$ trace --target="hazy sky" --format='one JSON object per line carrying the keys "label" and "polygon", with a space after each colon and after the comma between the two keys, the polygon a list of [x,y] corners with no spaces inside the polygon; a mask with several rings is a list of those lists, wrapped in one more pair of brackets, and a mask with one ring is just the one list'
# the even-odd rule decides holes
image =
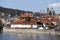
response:
{"label": "hazy sky", "polygon": [[34,11],[39,12],[41,9],[41,11],[45,10],[45,12],[47,7],[50,7],[48,8],[53,7],[56,12],[56,13],[60,13],[60,0],[0,0],[0,6],[8,8],[18,9],[27,11],[31,11],[36,12]]}

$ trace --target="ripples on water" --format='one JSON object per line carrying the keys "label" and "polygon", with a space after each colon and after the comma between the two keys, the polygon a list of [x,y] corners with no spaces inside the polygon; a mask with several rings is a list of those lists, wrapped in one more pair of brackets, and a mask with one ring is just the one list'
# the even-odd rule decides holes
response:
{"label": "ripples on water", "polygon": [[0,33],[0,40],[60,40],[60,35],[53,35],[41,34],[24,34],[20,33],[22,34],[18,33],[9,33],[3,32],[5,33]]}

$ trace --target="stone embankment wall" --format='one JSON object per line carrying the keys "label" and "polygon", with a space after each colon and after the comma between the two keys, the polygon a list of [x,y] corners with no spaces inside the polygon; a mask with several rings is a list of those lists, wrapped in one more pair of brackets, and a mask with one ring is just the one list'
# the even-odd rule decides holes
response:
{"label": "stone embankment wall", "polygon": [[3,32],[8,32],[19,33],[29,33],[40,34],[59,34],[60,36],[60,32],[55,32],[54,29],[49,30],[45,30],[35,29],[7,29],[3,28]]}

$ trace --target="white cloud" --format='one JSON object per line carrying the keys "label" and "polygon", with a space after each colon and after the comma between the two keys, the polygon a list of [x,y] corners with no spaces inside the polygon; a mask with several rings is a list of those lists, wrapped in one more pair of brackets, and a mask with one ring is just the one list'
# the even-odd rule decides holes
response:
{"label": "white cloud", "polygon": [[54,4],[50,4],[49,7],[57,8],[60,7],[60,3],[52,3]]}

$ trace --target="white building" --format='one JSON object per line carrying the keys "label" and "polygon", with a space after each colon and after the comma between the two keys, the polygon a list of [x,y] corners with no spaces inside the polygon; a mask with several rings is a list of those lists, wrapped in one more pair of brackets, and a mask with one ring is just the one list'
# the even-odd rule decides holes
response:
{"label": "white building", "polygon": [[11,28],[32,28],[30,27],[34,28],[37,28],[37,25],[33,25],[27,24],[11,24]]}

